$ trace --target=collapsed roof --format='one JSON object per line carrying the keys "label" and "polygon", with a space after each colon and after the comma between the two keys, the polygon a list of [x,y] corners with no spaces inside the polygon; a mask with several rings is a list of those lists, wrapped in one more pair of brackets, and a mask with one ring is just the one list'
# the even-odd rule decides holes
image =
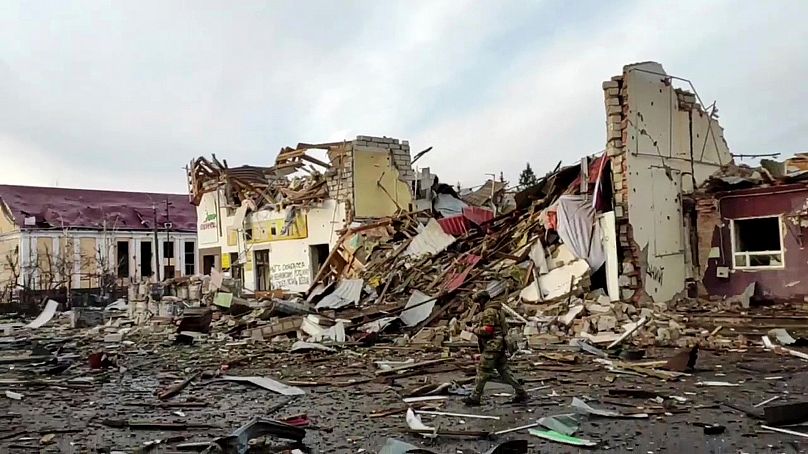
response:
{"label": "collapsed roof", "polygon": [[808,153],[797,153],[794,157],[786,159],[782,162],[763,158],[757,168],[742,164],[738,165],[733,163],[723,166],[706,180],[701,189],[705,192],[719,192],[765,186],[776,186],[804,182],[808,182]]}
{"label": "collapsed roof", "polygon": [[[186,195],[116,191],[75,189],[8,185],[0,185],[0,198],[11,219],[21,228],[59,229],[126,230],[154,230],[156,212],[156,228],[164,229],[168,223],[173,231],[196,232],[196,213]],[[168,215],[165,211],[168,203]]]}

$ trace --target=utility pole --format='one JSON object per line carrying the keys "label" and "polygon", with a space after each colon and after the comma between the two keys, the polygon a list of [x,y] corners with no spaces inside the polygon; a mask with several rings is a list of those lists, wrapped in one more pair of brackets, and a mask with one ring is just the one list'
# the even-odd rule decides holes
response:
{"label": "utility pole", "polygon": [[[170,234],[169,236],[170,224],[169,201],[166,197],[165,202],[166,217],[164,225],[166,238],[165,245],[168,245],[170,242]],[[173,259],[176,264],[176,259],[173,249],[170,257],[172,258],[166,261],[168,262]],[[164,252],[163,257],[168,257],[169,256],[164,247]],[[167,263],[168,266],[171,266],[170,263]],[[168,280],[169,276],[165,276]],[[173,243],[171,246],[173,247]]]}
{"label": "utility pole", "polygon": [[153,203],[153,225],[154,247],[154,252],[156,269],[154,271],[156,274],[156,278],[157,282],[161,282],[160,275],[160,262],[159,258],[158,235],[156,207]]}

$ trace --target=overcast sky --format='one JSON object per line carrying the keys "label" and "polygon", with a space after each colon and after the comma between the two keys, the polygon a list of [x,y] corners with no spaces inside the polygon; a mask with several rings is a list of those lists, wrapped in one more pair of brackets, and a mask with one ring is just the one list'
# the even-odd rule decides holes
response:
{"label": "overcast sky", "polygon": [[623,64],[654,59],[671,74],[692,80],[704,102],[717,101],[726,138],[733,153],[808,152],[808,2],[652,1],[625,2],[579,1],[295,1],[20,1],[0,0],[0,183],[153,191],[186,192],[183,166],[196,156],[215,154],[233,164],[271,165],[279,148],[301,142],[338,141],[362,134],[390,136],[409,140],[414,152],[433,145],[434,150],[418,164],[429,165],[442,181],[480,184],[488,173],[501,171],[513,182],[527,161],[542,175],[562,158],[566,163],[604,148],[605,120],[601,82],[621,73]]}

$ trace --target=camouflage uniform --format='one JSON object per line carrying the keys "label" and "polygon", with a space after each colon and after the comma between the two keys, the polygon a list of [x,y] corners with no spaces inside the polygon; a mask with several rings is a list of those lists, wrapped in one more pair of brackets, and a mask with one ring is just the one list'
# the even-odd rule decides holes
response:
{"label": "camouflage uniform", "polygon": [[525,400],[526,393],[523,387],[518,381],[508,367],[505,338],[508,328],[504,312],[499,302],[487,301],[478,327],[473,330],[480,340],[481,356],[477,369],[477,374],[475,388],[471,396],[467,399],[467,403],[474,404],[478,403],[483,393],[486,383],[492,379],[494,372],[498,372],[503,381],[513,387],[515,391],[515,401]]}

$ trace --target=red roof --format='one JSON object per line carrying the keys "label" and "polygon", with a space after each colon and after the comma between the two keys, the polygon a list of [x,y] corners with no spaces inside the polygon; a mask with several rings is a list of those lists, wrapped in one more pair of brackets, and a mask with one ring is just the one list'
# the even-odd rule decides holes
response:
{"label": "red roof", "polygon": [[[0,185],[0,199],[10,211],[17,225],[21,228],[72,228],[100,230],[106,228],[110,230],[152,230],[154,222],[153,206],[157,208],[157,228],[163,230],[167,221],[171,223],[170,230],[196,232],[196,208],[190,203],[188,195],[95,190],[72,189],[43,187]],[[26,218],[34,217],[34,225],[26,224]],[[168,201],[168,218],[166,214],[166,201]]]}

